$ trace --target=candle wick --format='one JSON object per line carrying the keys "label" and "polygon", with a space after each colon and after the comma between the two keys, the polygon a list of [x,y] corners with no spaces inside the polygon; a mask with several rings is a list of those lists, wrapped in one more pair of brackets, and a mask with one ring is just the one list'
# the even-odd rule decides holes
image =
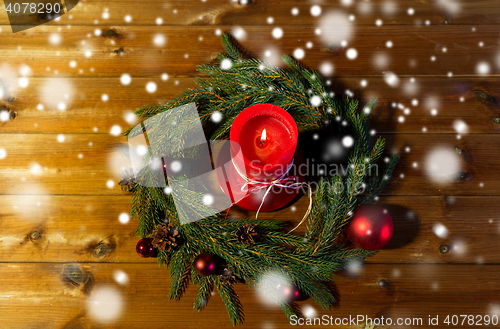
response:
{"label": "candle wick", "polygon": [[262,133],[260,142],[262,146],[264,144],[267,138],[266,137],[266,129],[264,129]]}

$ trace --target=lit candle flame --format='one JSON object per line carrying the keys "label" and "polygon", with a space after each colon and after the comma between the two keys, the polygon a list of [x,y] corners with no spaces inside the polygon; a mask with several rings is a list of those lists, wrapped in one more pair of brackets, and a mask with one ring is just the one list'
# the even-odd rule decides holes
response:
{"label": "lit candle flame", "polygon": [[264,144],[267,138],[266,137],[266,129],[264,129],[261,136],[261,144]]}

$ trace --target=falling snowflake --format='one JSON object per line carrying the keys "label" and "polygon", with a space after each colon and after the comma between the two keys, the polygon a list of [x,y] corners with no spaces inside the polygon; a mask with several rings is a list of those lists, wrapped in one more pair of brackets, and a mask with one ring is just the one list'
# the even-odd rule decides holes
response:
{"label": "falling snowflake", "polygon": [[146,91],[149,93],[153,93],[157,90],[157,86],[155,82],[148,82],[146,85]]}
{"label": "falling snowflake", "polygon": [[164,46],[166,42],[166,37],[164,35],[160,34],[156,34],[153,38],[153,41],[154,45],[159,46]]}
{"label": "falling snowflake", "polygon": [[323,62],[320,67],[320,72],[324,75],[329,76],[333,74],[334,70],[334,65],[329,62]]}
{"label": "falling snowflake", "polygon": [[354,144],[354,139],[350,136],[347,136],[343,137],[342,141],[342,145],[347,148],[349,148],[353,146]]}
{"label": "falling snowflake", "polygon": [[30,172],[35,175],[40,175],[42,171],[42,169],[41,165],[35,162],[32,162],[30,166]]}
{"label": "falling snowflake", "polygon": [[315,5],[311,7],[310,12],[312,16],[316,17],[320,15],[321,15],[322,10],[320,6],[316,5]]}
{"label": "falling snowflake", "polygon": [[213,196],[209,194],[206,194],[204,195],[202,200],[203,204],[208,206],[212,205],[214,201],[214,197]]}
{"label": "falling snowflake", "polygon": [[18,83],[19,87],[24,88],[25,88],[29,85],[29,81],[27,77],[21,77],[20,79],[19,77]]}
{"label": "falling snowflake", "polygon": [[462,166],[460,157],[453,149],[444,147],[440,147],[433,150],[426,156],[425,163],[425,168],[426,174],[431,181],[435,183],[442,184],[450,182],[450,177],[460,171]]}
{"label": "falling snowflake", "polygon": [[222,113],[218,111],[214,111],[216,112],[213,112],[211,116],[211,120],[215,123],[219,123],[222,119]]}
{"label": "falling snowflake", "polygon": [[358,54],[356,49],[352,48],[349,48],[346,53],[347,58],[351,60],[352,60],[356,59]]}
{"label": "falling snowflake", "polygon": [[114,125],[111,127],[110,134],[114,136],[119,136],[121,134],[122,130],[120,126],[118,125]]}
{"label": "falling snowflake", "polygon": [[392,1],[386,1],[382,3],[382,13],[385,15],[391,15],[395,14],[397,10],[397,6],[396,2]]}
{"label": "falling snowflake", "polygon": [[113,279],[114,277],[115,281],[121,285],[124,285],[128,283],[129,282],[129,278],[127,274],[124,271],[120,270],[116,270],[113,274]]}
{"label": "falling snowflake", "polygon": [[127,224],[129,222],[130,218],[129,214],[124,212],[120,214],[118,219],[121,224]]}
{"label": "falling snowflake", "polygon": [[138,120],[139,119],[136,114],[131,111],[126,111],[123,117],[126,122],[130,125],[134,125]]}
{"label": "falling snowflake", "polygon": [[311,97],[310,102],[312,106],[317,107],[321,105],[322,104],[322,100],[320,96],[314,95],[315,96]]}
{"label": "falling snowflake", "polygon": [[318,30],[316,34],[320,35],[322,41],[326,44],[337,44],[344,40],[349,41],[352,37],[354,30],[353,24],[349,21],[348,15],[343,12],[339,11],[334,11],[326,14],[322,16],[319,22]]}
{"label": "falling snowflake", "polygon": [[478,62],[476,69],[477,73],[481,75],[485,75],[490,73],[490,65],[486,62],[480,62],[479,64]]}
{"label": "falling snowflake", "polygon": [[59,45],[61,43],[62,39],[60,35],[61,34],[55,33],[51,33],[49,36],[49,40],[50,44],[55,45]]}
{"label": "falling snowflake", "polygon": [[455,130],[459,133],[463,134],[467,133],[469,128],[467,124],[464,121],[460,120],[456,120],[453,122],[453,126]]}
{"label": "falling snowflake", "polygon": [[393,87],[397,87],[399,83],[399,79],[397,75],[391,72],[386,72],[384,76],[384,80],[389,86]]}
{"label": "falling snowflake", "polygon": [[222,60],[220,65],[221,69],[226,70],[230,70],[232,68],[232,64],[233,65],[231,60],[226,58]]}
{"label": "falling snowflake", "polygon": [[232,35],[238,40],[245,40],[247,35],[246,31],[241,27],[237,27],[239,26],[235,27],[234,27],[232,31]]}
{"label": "falling snowflake", "polygon": [[176,160],[174,160],[170,165],[170,170],[171,168],[172,172],[178,172],[182,169],[182,165],[180,161]]}
{"label": "falling snowflake", "polygon": [[99,322],[106,323],[110,323],[118,319],[122,312],[124,307],[123,302],[121,295],[115,288],[109,287],[103,286],[105,287],[96,287],[93,291],[91,296],[87,300],[87,307],[89,316]]}
{"label": "falling snowflake", "polygon": [[120,82],[124,85],[128,85],[130,84],[132,79],[130,75],[125,73],[123,74],[122,74],[120,78]]}
{"label": "falling snowflake", "polygon": [[296,59],[300,60],[304,58],[305,56],[305,51],[303,49],[299,48],[295,49],[293,54]]}
{"label": "falling snowflake", "polygon": [[283,35],[283,30],[281,28],[277,27],[272,30],[272,34],[273,38],[278,39],[280,39]]}

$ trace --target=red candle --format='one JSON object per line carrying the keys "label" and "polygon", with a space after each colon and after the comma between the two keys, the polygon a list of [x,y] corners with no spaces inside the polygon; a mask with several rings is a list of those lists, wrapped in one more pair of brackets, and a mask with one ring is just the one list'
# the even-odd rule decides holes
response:
{"label": "red candle", "polygon": [[[231,153],[233,157],[233,162],[241,169],[246,170],[246,175],[253,179],[267,181],[271,181],[281,176],[290,164],[292,160],[297,147],[298,131],[296,124],[291,115],[283,109],[277,106],[270,104],[257,104],[246,109],[240,113],[234,121],[230,133],[230,140],[235,143],[232,147]],[[235,147],[237,143],[241,149],[240,157],[238,154],[240,150]]]}
{"label": "red candle", "polygon": [[[218,176],[219,184],[227,196],[238,205],[246,209],[257,211],[270,211],[283,207],[295,198],[300,189],[296,189],[274,186],[268,191],[270,185],[260,184],[254,182],[273,182],[283,176],[294,162],[294,156],[297,148],[298,130],[295,122],[289,113],[277,106],[270,104],[259,104],[250,107],[241,112],[234,121],[230,133],[230,161],[227,157],[223,160],[219,159],[220,164],[229,162],[229,166],[218,168]],[[292,178],[288,178],[292,183],[296,181]],[[259,186],[263,188],[255,188]]]}

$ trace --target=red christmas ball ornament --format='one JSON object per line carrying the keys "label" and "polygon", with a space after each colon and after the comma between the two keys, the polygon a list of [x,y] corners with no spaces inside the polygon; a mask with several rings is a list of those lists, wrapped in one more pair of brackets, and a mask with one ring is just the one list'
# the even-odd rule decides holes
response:
{"label": "red christmas ball ornament", "polygon": [[358,208],[350,222],[347,231],[347,235],[350,241],[356,246],[368,250],[377,250],[382,248],[388,244],[392,237],[393,233],[393,223],[392,218],[386,209],[377,205],[363,205]]}
{"label": "red christmas ball ornament", "polygon": [[300,290],[296,286],[289,284],[291,285],[286,284],[288,285],[283,285],[279,287],[279,294],[282,299],[288,302],[292,302],[297,301],[301,298],[302,295]]}
{"label": "red christmas ball ornament", "polygon": [[147,238],[139,240],[136,246],[136,250],[139,255],[143,257],[150,257],[154,255],[155,251],[155,250],[152,244],[152,239]]}
{"label": "red christmas ball ornament", "polygon": [[193,263],[194,270],[199,274],[203,276],[208,276],[214,274],[216,271],[217,263],[216,259],[213,255],[206,253],[202,253],[196,257]]}

